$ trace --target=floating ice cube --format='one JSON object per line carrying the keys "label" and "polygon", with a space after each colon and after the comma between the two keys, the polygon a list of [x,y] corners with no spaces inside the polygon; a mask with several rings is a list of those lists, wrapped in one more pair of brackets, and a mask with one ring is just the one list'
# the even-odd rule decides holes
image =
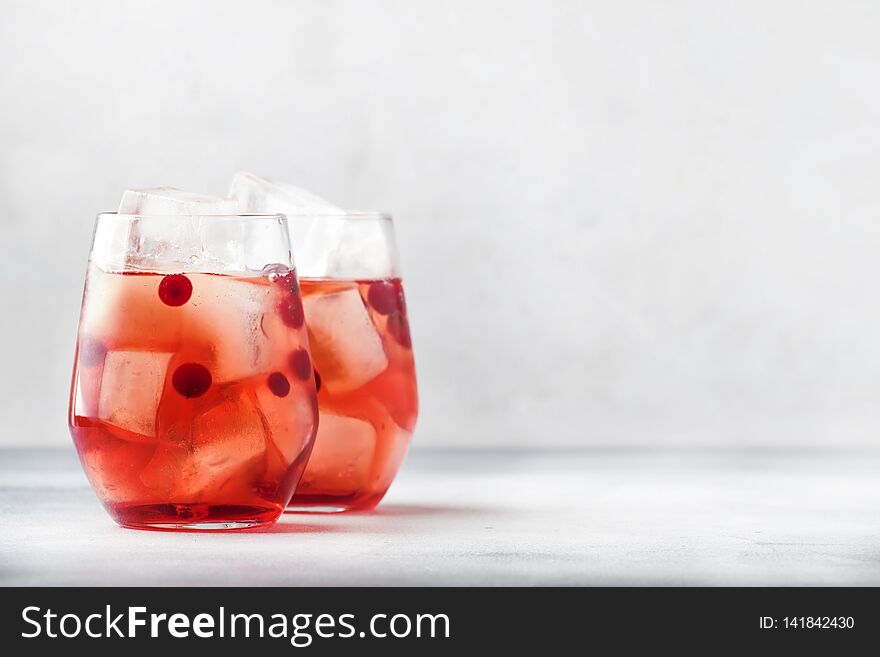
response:
{"label": "floating ice cube", "polygon": [[84,334],[79,337],[74,386],[75,393],[72,412],[74,416],[98,417],[98,407],[106,348],[101,340],[88,334]]}
{"label": "floating ice cube", "polygon": [[238,213],[238,203],[233,199],[215,197],[181,190],[171,187],[126,190],[118,210],[119,214],[140,215],[131,220],[126,252],[126,263],[127,268],[164,272],[226,270],[232,269],[243,270],[244,253],[240,237],[240,223],[216,220],[215,215],[234,215]]}
{"label": "floating ice cube", "polygon": [[136,477],[130,477],[128,473],[137,471],[144,467],[154,450],[154,444],[139,444],[135,442],[117,443],[111,449],[101,443],[83,448],[80,452],[80,458],[89,479],[99,496],[106,503],[129,503],[143,497],[141,482]]}
{"label": "floating ice cube", "polygon": [[274,181],[245,172],[238,172],[234,176],[228,196],[237,200],[243,212],[263,213],[267,212],[321,214],[343,214],[343,209],[308,191],[288,183]]}
{"label": "floating ice cube", "polygon": [[320,217],[314,221],[300,242],[297,262],[302,261],[301,272],[303,276],[366,279],[393,277],[397,275],[396,255],[391,223],[375,213],[367,213],[363,215],[353,215]]}
{"label": "floating ice cube", "polygon": [[92,264],[89,269],[80,330],[82,334],[101,340],[122,350],[148,350],[166,352],[177,351],[180,346],[181,324],[182,315],[179,309],[161,302],[157,289],[161,278],[152,276],[128,276],[106,273]]}
{"label": "floating ice cube", "polygon": [[183,485],[188,489],[208,490],[213,487],[218,490],[224,482],[236,477],[247,478],[252,468],[261,464],[265,454],[266,438],[258,409],[248,397],[243,395],[219,405],[196,418],[193,424],[193,453],[184,468],[188,479]]}
{"label": "floating ice cube", "polygon": [[140,480],[148,487],[168,495],[181,503],[217,501],[228,490],[234,499],[242,494],[235,491],[236,485],[246,489],[264,465],[266,445],[266,438],[260,413],[251,399],[238,387],[223,389],[215,389],[211,396],[198,402],[203,411],[183,426],[173,427],[169,432],[170,441],[162,443],[141,473]]}
{"label": "floating ice cube", "polygon": [[141,215],[198,215],[202,216],[213,215],[237,214],[239,210],[237,200],[229,198],[222,198],[181,190],[168,186],[161,187],[125,190],[118,210],[118,214]]}
{"label": "floating ice cube", "polygon": [[303,298],[311,350],[322,381],[330,392],[341,393],[356,389],[378,375],[387,367],[388,363],[381,339],[357,289],[353,287],[341,291],[318,295],[310,295]]}
{"label": "floating ice cube", "polygon": [[75,391],[73,411],[74,416],[92,417],[97,416],[97,412],[100,386],[100,380],[95,372],[81,370],[77,370],[75,384],[74,382]]}
{"label": "floating ice cube", "polygon": [[267,384],[257,386],[256,393],[259,407],[267,421],[270,432],[270,437],[282,458],[284,467],[289,466],[300,456],[314,430],[317,423],[316,406],[310,382],[306,383],[292,377],[290,393],[281,398],[273,393]]}
{"label": "floating ice cube", "polygon": [[267,372],[271,362],[271,345],[261,330],[261,319],[267,308],[267,288],[259,284],[223,277],[203,276],[199,278],[194,308],[203,329],[209,332],[218,358],[214,371],[215,381],[220,382],[242,379],[252,375]]}
{"label": "floating ice cube", "polygon": [[279,212],[288,216],[294,255],[301,275],[317,277],[340,273],[338,269],[339,254],[345,240],[346,230],[344,219],[345,213],[343,209],[308,191],[291,184],[263,178],[250,173],[240,172],[234,176],[229,195],[238,201],[244,212]]}
{"label": "floating ice cube", "polygon": [[133,434],[149,438],[155,438],[157,412],[164,385],[167,370],[172,354],[168,353],[143,351],[110,351],[105,355],[98,408],[98,415],[100,419]]}
{"label": "floating ice cube", "polygon": [[371,393],[377,399],[383,400],[385,408],[393,423],[410,433],[414,431],[418,406],[416,382],[413,369],[403,370],[397,367],[388,369],[371,384]]}
{"label": "floating ice cube", "polygon": [[261,329],[262,316],[270,307],[270,288],[259,283],[259,278],[251,282],[226,276],[200,275],[193,277],[193,295],[188,303],[181,307],[188,314],[189,326],[195,327],[196,334],[185,337],[209,341],[217,358],[212,369],[213,380],[218,383],[242,379],[252,375],[268,371],[272,358],[272,345]]}
{"label": "floating ice cube", "polygon": [[369,482],[376,444],[376,432],[371,424],[361,419],[332,414],[322,411],[317,434],[305,477],[301,485],[307,491],[311,481],[320,482],[320,489],[337,492],[351,492],[363,490]]}

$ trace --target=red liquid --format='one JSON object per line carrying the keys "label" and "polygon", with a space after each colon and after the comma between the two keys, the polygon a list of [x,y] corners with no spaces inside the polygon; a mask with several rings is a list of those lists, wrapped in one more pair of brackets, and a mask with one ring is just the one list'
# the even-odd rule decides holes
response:
{"label": "red liquid", "polygon": [[314,449],[301,481],[291,502],[292,507],[305,510],[362,510],[374,507],[384,496],[403,460],[415,425],[418,407],[414,362],[402,286],[399,279],[371,281],[349,281],[302,279],[301,285],[312,356],[318,382],[319,427]]}
{"label": "red liquid", "polygon": [[288,502],[304,468],[317,429],[314,381],[297,378],[290,366],[291,355],[307,347],[306,328],[290,326],[285,314],[287,305],[300,303],[294,275],[245,278],[208,274],[164,275],[149,273],[108,274],[93,266],[87,276],[70,405],[70,430],[87,476],[110,515],[121,525],[152,528],[182,527],[233,528],[274,522]]}

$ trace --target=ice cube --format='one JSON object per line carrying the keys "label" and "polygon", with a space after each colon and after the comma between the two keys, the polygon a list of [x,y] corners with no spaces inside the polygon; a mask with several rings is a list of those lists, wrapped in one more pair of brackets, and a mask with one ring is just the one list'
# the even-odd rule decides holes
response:
{"label": "ice cube", "polygon": [[274,393],[267,384],[257,385],[256,392],[259,408],[266,419],[270,438],[281,456],[285,467],[293,463],[301,454],[313,432],[317,423],[316,405],[311,383],[292,378],[290,392],[282,397]]}
{"label": "ice cube", "polygon": [[243,270],[244,253],[240,238],[241,224],[211,219],[216,215],[234,215],[238,213],[238,203],[233,199],[215,197],[181,190],[171,187],[157,187],[148,189],[131,189],[124,193],[118,210],[120,214],[139,215],[152,215],[146,218],[135,217],[130,221],[125,264],[127,268],[171,273],[177,271],[225,271],[230,269]]}
{"label": "ice cube", "polygon": [[268,296],[271,290],[256,279],[252,282],[227,276],[201,275],[193,278],[193,295],[188,303],[181,307],[188,314],[189,326],[193,333],[186,339],[204,340],[210,343],[216,356],[216,361],[211,369],[216,383],[242,379],[258,373],[267,372],[272,358],[272,345],[261,329],[261,319],[270,306]]}
{"label": "ice cube", "polygon": [[303,298],[311,350],[323,384],[331,393],[342,393],[356,389],[380,374],[389,364],[381,340],[357,288],[351,287],[340,291],[317,295],[310,295]]}
{"label": "ice cube", "polygon": [[98,400],[100,385],[99,372],[90,372],[83,370],[77,370],[76,375],[76,379],[74,384],[75,392],[73,410],[73,416],[92,417],[97,416]]}
{"label": "ice cube", "polygon": [[263,213],[270,212],[301,214],[343,214],[343,209],[308,191],[288,183],[274,181],[245,172],[238,172],[234,176],[228,196],[237,200],[243,212]]}
{"label": "ice cube", "polygon": [[141,473],[140,480],[148,487],[168,495],[182,503],[201,501],[216,501],[223,493],[238,484],[246,488],[250,480],[264,467],[266,438],[260,412],[249,396],[237,386],[215,389],[208,398],[198,402],[202,411],[193,419],[169,429],[168,440],[162,443]]}
{"label": "ice cube", "polygon": [[196,489],[203,491],[213,488],[217,489],[233,477],[247,477],[252,468],[261,464],[266,450],[266,438],[259,411],[249,397],[242,395],[218,405],[196,418],[193,424],[193,452],[184,469],[188,478],[184,484],[189,490]]}
{"label": "ice cube", "polygon": [[322,277],[373,278],[395,275],[396,260],[391,224],[386,221],[364,217],[354,217],[341,208],[303,189],[290,184],[259,177],[251,173],[239,172],[234,177],[229,194],[238,200],[244,212],[279,212],[287,215],[295,259],[300,276],[317,278]]}
{"label": "ice cube", "polygon": [[131,276],[107,273],[92,264],[89,269],[82,316],[81,333],[114,346],[119,350],[149,350],[166,352],[177,351],[180,346],[181,322],[182,315],[179,309],[161,302],[157,288],[162,278],[157,276]]}
{"label": "ice cube", "polygon": [[294,227],[294,252],[301,275],[307,277],[323,277],[365,279],[393,277],[396,273],[396,257],[390,223],[378,217],[336,215],[316,217],[305,231],[296,232]]}
{"label": "ice cube", "polygon": [[418,405],[415,375],[412,369],[402,369],[397,368],[389,368],[372,382],[370,387],[371,393],[377,399],[381,399],[392,422],[403,429],[411,433],[415,427]]}
{"label": "ice cube", "polygon": [[322,411],[314,447],[309,460],[306,473],[301,485],[303,490],[308,490],[311,482],[319,482],[322,490],[337,492],[351,492],[363,490],[369,482],[376,446],[376,432],[370,423],[361,419],[328,413]]}
{"label": "ice cube", "polygon": [[132,439],[139,437],[150,439],[156,437],[156,418],[171,353],[143,351],[108,351],[105,356],[98,408],[98,415],[101,420],[133,434]]}
{"label": "ice cube", "polygon": [[143,498],[143,488],[137,474],[147,463],[154,451],[154,444],[139,444],[135,442],[123,442],[109,447],[105,444],[99,443],[80,451],[80,458],[89,480],[104,503],[129,503]]}
{"label": "ice cube", "polygon": [[197,215],[201,216],[214,215],[237,214],[239,210],[237,200],[230,198],[221,198],[182,190],[168,186],[161,187],[125,190],[117,213],[133,215]]}
{"label": "ice cube", "polygon": [[103,375],[104,360],[106,355],[106,348],[101,340],[90,335],[85,334],[80,336],[78,343],[77,362],[75,374],[73,407],[72,411],[74,416],[97,417],[101,382]]}
{"label": "ice cube", "polygon": [[275,212],[287,214],[295,259],[301,275],[317,277],[335,274],[329,258],[340,249],[345,237],[344,210],[315,194],[291,184],[259,177],[251,173],[239,172],[234,176],[229,195],[238,200],[243,212]]}

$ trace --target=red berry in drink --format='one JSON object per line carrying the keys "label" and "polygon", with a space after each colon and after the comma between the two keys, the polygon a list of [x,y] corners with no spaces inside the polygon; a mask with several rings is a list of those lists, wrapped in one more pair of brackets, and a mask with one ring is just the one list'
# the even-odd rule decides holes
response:
{"label": "red berry in drink", "polygon": [[96,366],[103,362],[107,352],[106,347],[101,340],[91,337],[86,337],[81,340],[79,348],[79,361],[81,365],[88,368]]}
{"label": "red berry in drink", "polygon": [[390,281],[374,281],[369,287],[367,296],[369,304],[381,315],[390,315],[398,306],[398,301],[399,293],[395,286]]}
{"label": "red berry in drink", "polygon": [[299,287],[295,272],[290,270],[288,273],[280,276],[276,276],[271,279],[273,283],[280,285],[284,289],[294,294],[299,293]]}
{"label": "red berry in drink", "polygon": [[312,365],[310,356],[306,349],[300,348],[290,354],[290,367],[296,377],[301,380],[307,381],[312,374]]}
{"label": "red berry in drink", "polygon": [[287,396],[290,390],[290,384],[285,376],[280,372],[274,372],[269,375],[267,382],[270,390],[273,394],[279,397],[283,397]]}
{"label": "red berry in drink", "polygon": [[186,303],[192,296],[193,287],[189,278],[183,274],[175,274],[165,276],[160,283],[158,292],[160,298],[166,305],[173,306],[180,306]]}
{"label": "red berry in drink", "polygon": [[177,392],[188,399],[202,396],[210,388],[212,381],[212,377],[207,368],[200,364],[196,363],[186,363],[179,366],[175,371],[172,378],[172,385]]}
{"label": "red berry in drink", "polygon": [[399,312],[394,312],[388,317],[387,330],[401,346],[409,349],[412,345],[411,337],[408,322],[405,316]]}
{"label": "red berry in drink", "polygon": [[279,305],[279,311],[281,318],[285,325],[298,330],[304,324],[304,311],[301,299],[298,295],[293,295],[284,299]]}

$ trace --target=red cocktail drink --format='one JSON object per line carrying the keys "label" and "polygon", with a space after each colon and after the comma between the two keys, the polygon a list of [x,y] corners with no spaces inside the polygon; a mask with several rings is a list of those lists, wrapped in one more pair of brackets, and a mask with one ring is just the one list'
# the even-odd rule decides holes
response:
{"label": "red cocktail drink", "polygon": [[317,411],[313,376],[291,365],[309,354],[302,304],[295,273],[280,264],[251,275],[196,273],[108,272],[93,263],[89,266],[82,310],[70,405],[70,429],[85,472],[106,509],[117,522],[125,526],[151,528],[237,528],[274,522],[287,504],[304,469],[316,431]]}
{"label": "red cocktail drink", "polygon": [[[304,307],[318,391],[319,428],[311,458],[289,507],[292,511],[325,512],[372,509],[380,502],[400,468],[414,430],[418,408],[415,370],[407,310],[404,299],[392,216],[381,212],[348,212],[294,185],[240,172],[234,177],[229,194],[246,211],[284,213],[288,220],[301,283]],[[294,366],[306,371],[309,365],[301,357]]]}
{"label": "red cocktail drink", "polygon": [[379,280],[332,280],[302,279],[301,284],[318,394],[320,421],[315,447],[291,505],[304,510],[335,510],[368,509],[377,505],[390,485],[405,455],[417,418],[417,394],[413,353],[402,286],[399,278]]}

